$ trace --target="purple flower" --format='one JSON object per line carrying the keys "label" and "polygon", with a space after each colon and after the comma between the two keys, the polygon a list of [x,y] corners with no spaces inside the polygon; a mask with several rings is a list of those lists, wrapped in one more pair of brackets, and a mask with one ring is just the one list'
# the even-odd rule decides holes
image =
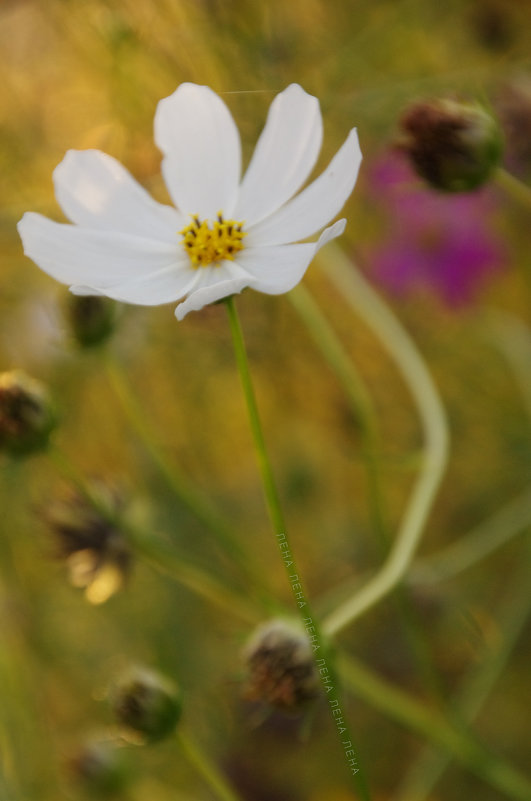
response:
{"label": "purple flower", "polygon": [[473,301],[486,280],[503,266],[505,259],[505,248],[493,229],[493,221],[496,208],[493,196],[487,189],[466,194],[450,195],[436,192],[425,187],[420,183],[403,158],[398,155],[389,154],[369,168],[369,185],[371,195],[385,214],[387,233],[385,240],[366,253],[374,277],[394,295],[403,296],[419,290],[431,289],[451,307],[463,306]]}

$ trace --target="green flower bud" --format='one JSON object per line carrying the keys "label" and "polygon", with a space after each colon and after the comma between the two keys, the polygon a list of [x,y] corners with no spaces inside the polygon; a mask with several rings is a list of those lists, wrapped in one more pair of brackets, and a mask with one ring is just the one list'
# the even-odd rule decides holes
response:
{"label": "green flower bud", "polygon": [[167,678],[147,669],[136,667],[124,674],[113,689],[111,697],[111,705],[116,719],[126,738],[138,743],[154,742],[163,739],[172,733],[180,719],[182,706],[180,693],[177,687]]}
{"label": "green flower bud", "polygon": [[49,437],[57,422],[55,409],[46,388],[39,382],[18,369],[0,374],[0,450],[4,450],[12,455],[23,456],[42,449],[47,445]]}
{"label": "green flower bud", "polygon": [[128,784],[131,778],[131,766],[124,748],[114,741],[110,740],[94,740],[83,745],[79,750],[69,761],[70,774],[76,785],[90,798],[110,798],[121,794]]}
{"label": "green flower bud", "polygon": [[496,121],[485,110],[475,103],[463,103],[448,98],[416,102],[406,109],[400,121],[401,135],[398,145],[408,156],[416,172],[434,188],[446,192],[465,192],[473,190],[486,183],[500,162],[502,151],[502,136]]}
{"label": "green flower bud", "polygon": [[307,636],[299,627],[279,619],[267,622],[258,627],[245,647],[244,656],[249,675],[245,687],[245,696],[250,700],[264,702],[275,707],[285,709],[296,709],[319,695],[319,679],[315,666],[311,645]]}
{"label": "green flower bud", "polygon": [[116,319],[116,302],[101,296],[81,296],[69,294],[67,300],[67,315],[69,324],[75,339],[81,347],[93,347],[104,343],[114,331]]}

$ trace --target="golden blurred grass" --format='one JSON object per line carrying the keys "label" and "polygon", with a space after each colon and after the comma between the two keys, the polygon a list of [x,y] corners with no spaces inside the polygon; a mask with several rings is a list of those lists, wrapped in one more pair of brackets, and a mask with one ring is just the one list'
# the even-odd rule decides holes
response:
{"label": "golden blurred grass", "polygon": [[[151,129],[155,104],[183,81],[206,83],[222,94],[236,117],[248,158],[274,94],[295,80],[320,98],[326,123],[322,166],[356,124],[367,161],[391,140],[402,104],[425,93],[462,91],[488,100],[514,75],[529,66],[528,3],[401,0],[394,2],[299,0],[288,2],[134,0],[5,0],[0,6],[0,242],[1,246],[0,363],[4,369],[23,367],[51,385],[63,414],[57,440],[84,473],[118,477],[150,507],[153,529],[169,531],[193,560],[207,561],[211,539],[169,495],[112,393],[97,354],[83,354],[72,345],[62,313],[64,292],[23,257],[14,224],[29,209],[62,219],[53,196],[51,172],[68,148],[98,147],[118,158],[158,199],[166,197]],[[40,511],[61,482],[44,454],[19,465],[2,462],[1,674],[6,703],[0,717],[2,764],[12,799],[55,799],[63,786],[62,764],[73,743],[109,722],[103,704],[93,698],[121,662],[147,661],[178,675],[187,695],[187,722],[247,791],[243,797],[300,799],[346,787],[345,771],[332,736],[322,709],[308,747],[301,749],[296,724],[278,720],[257,729],[238,698],[239,650],[248,630],[141,564],[125,592],[100,608],[88,607],[52,559]],[[370,531],[359,433],[339,386],[304,331],[287,299],[244,294],[240,306],[266,432],[292,531],[292,541],[313,597],[374,566],[380,558]],[[112,345],[168,453],[205,495],[217,500],[264,571],[276,595],[291,603],[268,530],[223,308],[212,308],[176,324],[171,307],[126,309]],[[521,403],[503,362],[485,339],[478,307],[456,312],[445,309],[438,298],[424,294],[393,304],[427,356],[448,409],[453,435],[452,462],[426,534],[426,553],[454,539],[527,484],[531,439]],[[305,280],[340,334],[373,393],[382,429],[382,470],[390,523],[399,520],[413,479],[420,434],[408,396],[393,366],[366,330],[355,321],[314,264]],[[449,686],[480,656],[508,575],[521,558],[516,542],[476,570],[435,593],[418,611],[430,651]],[[414,738],[358,703],[350,710],[372,785],[386,799],[418,747]],[[361,622],[348,641],[376,669],[419,694],[423,694],[393,607],[389,603]],[[484,291],[482,303],[499,305],[525,317],[529,301],[527,227],[509,201],[499,215],[512,244],[508,269]],[[208,797],[201,783],[167,745],[145,754],[131,798],[158,801],[177,797]],[[364,173],[345,211],[350,221],[344,247],[384,236],[385,221],[370,203]],[[519,652],[489,710],[494,719],[518,705],[526,678]],[[513,727],[487,728],[491,745],[524,764],[524,738],[516,714]],[[468,782],[455,773],[441,787],[440,798],[463,799]],[[498,14],[506,30],[501,43],[491,36],[481,12]],[[464,619],[470,615],[480,621],[479,641],[473,640]],[[496,791],[481,787],[483,801],[497,800]]]}

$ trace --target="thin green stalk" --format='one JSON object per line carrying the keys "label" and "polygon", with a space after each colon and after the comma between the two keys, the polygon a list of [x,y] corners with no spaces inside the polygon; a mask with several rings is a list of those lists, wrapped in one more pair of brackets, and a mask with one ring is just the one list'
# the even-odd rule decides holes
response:
{"label": "thin green stalk", "polygon": [[386,596],[403,578],[410,564],[420,540],[446,466],[448,446],[447,422],[441,400],[424,362],[413,341],[396,318],[339,248],[331,242],[323,251],[328,276],[347,302],[375,333],[400,370],[419,412],[424,435],[424,456],[420,473],[412,493],[394,544],[387,559],[379,571],[362,589],[331,613],[324,622],[323,629],[330,636],[335,635]]}
{"label": "thin green stalk", "polygon": [[144,532],[124,519],[117,519],[116,515],[92,489],[90,484],[57,446],[50,445],[49,456],[62,475],[77,488],[102,517],[123,531],[136,552],[146,559],[153,567],[185,586],[193,592],[248,623],[255,624],[262,618],[261,612],[252,606],[248,597],[243,599],[201,569],[188,563],[175,553],[173,547],[167,544],[156,534]]}
{"label": "thin green stalk", "polygon": [[239,795],[230,787],[225,778],[214,764],[191,738],[183,732],[181,727],[179,727],[176,734],[177,739],[181,749],[189,762],[198,772],[206,782],[216,797],[222,801],[240,801]]}
{"label": "thin green stalk", "polygon": [[147,416],[138,401],[129,383],[126,375],[117,361],[107,353],[105,363],[108,379],[130,423],[157,467],[169,488],[183,505],[208,529],[214,534],[216,538],[224,547],[232,562],[236,562],[243,575],[247,575],[254,588],[263,586],[263,572],[251,568],[250,555],[245,552],[230,526],[207,498],[196,490],[180,470],[168,457],[147,421]]}
{"label": "thin green stalk", "polygon": [[303,285],[299,285],[289,293],[288,297],[327,362],[340,381],[345,391],[355,418],[360,425],[362,437],[362,456],[365,463],[370,513],[373,528],[379,538],[381,545],[385,545],[387,540],[382,495],[378,465],[378,455],[380,451],[380,441],[378,423],[374,406],[367,388],[344,347],[310,293]]}
{"label": "thin green stalk", "polygon": [[459,763],[482,780],[487,782],[514,801],[528,801],[531,797],[531,781],[519,771],[503,760],[489,752],[467,734],[448,723],[440,713],[421,702],[414,699],[369,671],[361,663],[345,655],[339,659],[339,669],[347,687],[357,696],[363,699],[409,729],[416,732],[448,753]]}
{"label": "thin green stalk", "polygon": [[[248,413],[249,421],[260,471],[267,508],[277,542],[287,543],[285,522],[280,500],[266,446],[252,382],[242,330],[233,297],[229,297],[225,300],[239,374]],[[332,685],[336,685],[336,676],[328,646],[321,633],[320,627],[305,596],[303,606],[298,605],[298,611],[304,628],[308,631],[311,626],[314,655],[328,655],[322,662],[330,661],[330,672],[332,680]],[[296,583],[301,586],[300,573],[296,565],[292,550],[289,550],[289,560],[282,559],[288,583],[292,586],[296,577]],[[370,801],[370,795],[362,769],[356,759],[357,766],[353,775],[355,786],[363,801]],[[345,720],[341,735],[343,746],[345,741],[353,742]],[[340,708],[338,699],[334,697],[334,702]]]}
{"label": "thin green stalk", "polygon": [[519,203],[531,210],[531,188],[519,179],[514,176],[503,168],[498,168],[495,173],[495,181],[506,193]]}
{"label": "thin green stalk", "polygon": [[[466,679],[455,701],[455,705],[463,719],[469,724],[474,721],[504,670],[515,646],[531,615],[531,595],[529,591],[529,558],[531,554],[531,539],[529,539],[522,574],[512,585],[516,584],[516,593],[512,588],[499,616],[498,627],[503,639],[499,648],[491,656],[487,653],[481,667],[477,670],[472,670]],[[428,748],[423,751],[420,757],[406,775],[393,799],[397,801],[425,801],[450,762],[450,755]]]}

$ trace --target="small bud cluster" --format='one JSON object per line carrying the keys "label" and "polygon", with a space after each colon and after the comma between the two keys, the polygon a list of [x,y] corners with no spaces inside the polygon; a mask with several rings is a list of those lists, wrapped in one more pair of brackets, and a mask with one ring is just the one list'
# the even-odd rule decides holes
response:
{"label": "small bud cluster", "polygon": [[119,680],[113,689],[111,696],[111,704],[114,715],[125,737],[135,742],[150,743],[163,739],[172,733],[180,719],[182,706],[180,693],[175,684],[165,677],[145,668],[135,667],[126,672]]}
{"label": "small bud cluster", "polygon": [[244,695],[251,700],[261,701],[276,707],[286,709],[296,709],[319,694],[319,681],[314,663],[312,648],[307,636],[296,627],[282,620],[273,620],[258,627],[245,648],[244,657],[249,673]]}
{"label": "small bud cluster", "polygon": [[[65,497],[54,502],[45,514],[57,542],[59,554],[66,562],[71,585],[85,589],[86,599],[95,604],[103,603],[121,588],[131,569],[131,553],[127,542],[120,528],[120,518],[123,514],[123,500],[117,492],[102,482],[93,482],[91,486],[94,498],[98,500],[100,509],[76,490],[69,490]],[[108,509],[108,514],[103,514],[104,509]]]}
{"label": "small bud cluster", "polygon": [[46,447],[50,435],[57,422],[55,409],[46,388],[39,382],[19,370],[0,374],[0,449],[16,456],[24,456],[42,449]]}

